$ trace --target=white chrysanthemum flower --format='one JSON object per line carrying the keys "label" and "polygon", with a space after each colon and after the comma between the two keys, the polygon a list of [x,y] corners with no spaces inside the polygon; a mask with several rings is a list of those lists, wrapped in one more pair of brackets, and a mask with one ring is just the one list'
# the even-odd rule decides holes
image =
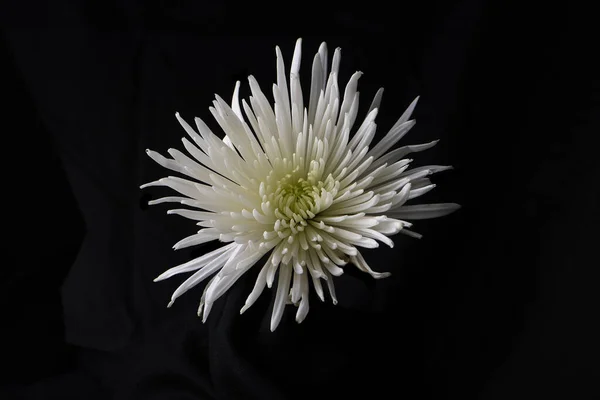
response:
{"label": "white chrysanthemum flower", "polygon": [[406,201],[422,195],[435,187],[426,176],[451,167],[433,165],[411,169],[406,155],[433,147],[438,141],[401,147],[388,152],[414,125],[415,121],[409,119],[417,101],[413,102],[385,136],[370,148],[376,129],[375,121],[383,91],[378,91],[363,122],[354,130],[359,102],[357,83],[362,73],[357,71],[350,79],[342,96],[337,83],[341,49],[335,50],[329,75],[326,44],[322,44],[313,60],[310,93],[306,108],[300,84],[301,39],[296,44],[288,83],[280,49],[276,48],[277,84],[273,84],[274,108],[269,102],[254,77],[248,77],[252,96],[239,107],[239,81],[235,87],[231,107],[217,95],[210,111],[226,135],[221,141],[200,118],[195,119],[197,132],[176,113],[177,118],[192,140],[181,139],[191,158],[174,149],[167,150],[174,159],[168,159],[151,150],[146,151],[158,164],[192,178],[167,177],[141,186],[168,186],[185,197],[165,197],[149,203],[176,202],[193,208],[167,211],[197,221],[203,229],[177,243],[173,248],[178,249],[219,239],[226,244],[218,249],[163,273],[155,281],[166,279],[177,274],[195,271],[173,294],[169,306],[182,294],[212,276],[203,293],[198,313],[205,321],[214,302],[218,299],[264,256],[268,256],[242,309],[242,313],[256,301],[266,286],[271,289],[278,271],[276,298],[271,319],[271,331],[279,325],[286,304],[297,305],[296,322],[302,322],[308,314],[310,280],[319,299],[324,300],[323,279],[335,305],[334,277],[342,274],[348,262],[377,279],[390,275],[371,270],[358,248],[377,248],[379,241],[392,247],[395,243],[388,237],[400,232],[415,237],[421,236],[407,229],[412,223],[405,221],[443,216],[459,208],[457,204],[404,205]]}

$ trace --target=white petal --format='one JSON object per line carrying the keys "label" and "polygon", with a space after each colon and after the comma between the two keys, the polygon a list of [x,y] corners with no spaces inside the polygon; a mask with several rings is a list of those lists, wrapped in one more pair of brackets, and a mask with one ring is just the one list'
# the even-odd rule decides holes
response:
{"label": "white petal", "polygon": [[397,178],[402,177],[403,172],[409,167],[409,163],[413,160],[408,159],[404,159],[397,162],[381,170],[377,175],[373,174],[374,178],[369,186],[372,187],[376,187],[381,184]]}
{"label": "white petal", "polygon": [[197,211],[186,209],[173,209],[167,211],[167,214],[173,214],[182,216],[186,218],[199,221],[208,220],[214,218],[218,215],[211,212],[207,212]]}
{"label": "white petal", "polygon": [[242,270],[238,270],[233,273],[223,277],[217,282],[213,284],[214,288],[212,292],[211,291],[207,292],[206,303],[213,303],[217,300],[236,283],[239,278],[244,275],[248,268]]}
{"label": "white petal", "polygon": [[407,229],[403,229],[399,232],[401,233],[415,238],[420,239],[422,238],[422,235],[413,231]]}
{"label": "white petal", "polygon": [[423,195],[428,192],[435,188],[436,186],[435,184],[431,184],[426,186],[425,186],[411,190],[411,191],[408,198],[409,200]]}
{"label": "white petal", "polygon": [[447,215],[459,209],[461,205],[454,203],[441,203],[439,204],[432,204],[418,205],[404,206],[389,213],[389,216],[395,218],[412,220],[436,218]]}
{"label": "white petal", "polygon": [[303,274],[293,273],[292,281],[291,298],[291,302],[295,304],[297,304],[300,299],[301,295],[301,278]]}
{"label": "white petal", "polygon": [[333,280],[331,274],[328,273],[330,272],[326,272],[327,280],[327,284],[330,295],[332,299],[333,304],[336,305],[338,304],[338,300],[336,294],[334,285]]}
{"label": "white petal", "polygon": [[219,238],[220,232],[213,228],[201,229],[197,234],[185,238],[176,243],[173,247],[176,250],[205,243]]}
{"label": "white petal", "polygon": [[176,117],[179,122],[186,132],[202,150],[206,152],[208,147],[208,145],[204,139],[194,131],[194,129],[184,120],[181,117],[179,113],[175,113]]}
{"label": "white petal", "polygon": [[221,259],[225,260],[236,245],[234,242],[206,254],[193,260],[172,268],[164,272],[153,280],[156,282],[167,279],[178,274],[192,271],[201,268],[218,257],[224,257]]}
{"label": "white petal", "polygon": [[373,229],[384,234],[388,236],[394,235],[400,231],[404,226],[410,227],[412,224],[408,223],[408,222],[386,217],[380,217],[382,218],[377,225]]}
{"label": "white petal", "polygon": [[379,109],[381,104],[382,98],[384,92],[384,88],[382,86],[377,92],[373,99],[368,111],[368,113],[375,109]]}
{"label": "white petal", "polygon": [[259,273],[254,285],[253,289],[246,300],[244,305],[240,311],[240,314],[242,314],[249,308],[253,305],[263,292],[266,285],[266,279],[267,271],[270,265],[271,264],[267,261]]}
{"label": "white petal", "polygon": [[246,257],[245,253],[248,249],[247,244],[243,244],[235,247],[234,251],[230,255],[229,259],[227,260],[219,274],[222,278],[233,273],[236,271],[236,267],[239,262]]}
{"label": "white petal", "polygon": [[366,174],[380,166],[387,163],[389,165],[394,163],[400,160],[405,156],[412,153],[417,152],[424,151],[433,147],[439,142],[439,140],[435,140],[428,143],[417,145],[412,145],[404,146],[387,153],[383,155],[373,162],[371,166],[364,173]]}
{"label": "white petal", "polygon": [[[357,89],[358,81],[363,74],[363,73],[357,70],[351,77],[347,84],[345,89],[344,96],[341,106],[339,114],[341,117],[348,113],[353,103],[358,97]],[[349,128],[351,128],[351,124],[349,124]]]}
{"label": "white petal", "polygon": [[175,202],[180,203],[184,200],[188,200],[187,199],[186,197],[174,196],[167,196],[169,197],[165,197],[148,201],[148,205],[154,205],[167,202]]}
{"label": "white petal", "polygon": [[193,178],[195,177],[188,172],[187,172],[182,165],[181,165],[175,160],[167,159],[159,153],[148,149],[146,151],[147,155],[151,158],[157,163],[163,167],[180,173],[185,174]]}
{"label": "white petal", "polygon": [[401,176],[402,177],[407,176],[423,171],[428,170],[431,174],[448,170],[453,169],[453,167],[451,166],[431,165],[427,165],[425,166],[417,167],[410,170],[404,172]]}
{"label": "white petal", "polygon": [[408,195],[409,197],[411,187],[411,183],[410,182],[403,186],[401,190],[392,200],[392,208],[396,207],[400,207],[404,205],[404,204],[408,199]]}
{"label": "white petal", "polygon": [[291,125],[291,117],[290,104],[288,92],[287,82],[285,74],[285,67],[282,54],[279,48],[280,47],[276,47],[277,67],[277,85],[282,95],[283,105],[283,109],[286,114],[286,119]]}
{"label": "white petal", "polygon": [[394,145],[414,126],[416,122],[415,120],[411,120],[399,125],[392,128],[369,152],[366,156],[372,156],[376,159],[378,158]]}
{"label": "white petal", "polygon": [[236,81],[236,82],[232,99],[232,109],[240,120],[243,120],[243,117],[240,106],[239,97],[240,81]]}
{"label": "white petal", "polygon": [[374,279],[380,279],[389,277],[392,274],[388,272],[379,273],[381,272],[376,272],[371,269],[362,255],[362,254],[358,253],[356,257],[351,257],[351,261],[362,271],[370,274]]}
{"label": "white petal", "polygon": [[324,294],[320,278],[313,276],[311,276],[315,290],[316,293],[320,300],[324,302],[325,301]]}
{"label": "white petal", "polygon": [[307,274],[303,274],[301,277],[301,300],[296,315],[296,322],[301,323],[306,317],[308,313],[309,309],[309,287]]}
{"label": "white petal", "polygon": [[279,271],[279,276],[277,290],[273,308],[273,311],[271,319],[270,330],[274,331],[280,323],[286,303],[289,291],[290,285],[290,280],[292,272],[291,266],[287,265],[282,265]]}
{"label": "white petal", "polygon": [[190,289],[195,286],[220,269],[225,261],[226,257],[218,257],[209,263],[203,268],[195,273],[181,284],[173,293],[168,307],[171,307],[175,300]]}
{"label": "white petal", "polygon": [[393,129],[403,124],[408,121],[412,114],[420,97],[421,96],[417,96],[411,103],[392,128]]}
{"label": "white petal", "polygon": [[308,116],[310,121],[314,121],[315,116],[320,92],[323,90],[325,82],[325,73],[323,70],[323,64],[319,53],[317,53],[313,59],[311,84],[309,100],[309,109]]}
{"label": "white petal", "polygon": [[196,199],[199,193],[193,183],[189,181],[180,178],[174,177],[168,177],[166,178],[162,178],[157,181],[151,182],[140,186],[142,189],[153,186],[166,186],[171,188],[186,196]]}
{"label": "white petal", "polygon": [[380,195],[377,194],[369,200],[359,204],[346,207],[343,207],[332,210],[331,209],[325,210],[324,215],[334,215],[351,214],[363,212],[368,212],[368,210],[378,204]]}

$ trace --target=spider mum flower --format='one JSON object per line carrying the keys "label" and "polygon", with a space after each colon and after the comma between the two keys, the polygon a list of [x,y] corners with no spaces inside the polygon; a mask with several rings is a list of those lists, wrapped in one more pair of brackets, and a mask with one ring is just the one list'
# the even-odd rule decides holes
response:
{"label": "spider mum flower", "polygon": [[[173,293],[169,306],[181,295],[205,280],[211,278],[203,291],[198,312],[205,322],[214,303],[251,268],[260,268],[255,284],[242,309],[242,313],[254,303],[266,287],[277,285],[270,330],[276,330],[287,303],[297,306],[296,321],[303,322],[309,310],[309,291],[311,286],[321,300],[325,300],[324,285],[335,305],[334,277],[342,274],[349,263],[376,279],[390,275],[373,271],[360,253],[360,248],[377,248],[380,241],[393,248],[394,242],[388,237],[400,233],[419,238],[419,234],[409,230],[411,220],[440,217],[460,208],[457,204],[404,205],[406,201],[421,196],[435,187],[426,176],[451,167],[434,165],[409,169],[411,160],[403,157],[433,147],[437,142],[405,146],[389,151],[416,123],[410,117],[418,99],[414,100],[384,137],[372,146],[376,128],[375,120],[384,89],[378,91],[362,123],[356,124],[359,106],[358,82],[361,72],[352,75],[342,94],[337,83],[341,49],[335,49],[329,73],[327,47],[323,42],[313,60],[310,91],[306,105],[300,84],[301,39],[296,45],[287,82],[282,52],[276,47],[277,82],[272,89],[274,102],[272,106],[254,78],[249,76],[251,95],[248,101],[239,102],[239,81],[235,86],[231,106],[218,96],[209,110],[225,133],[223,141],[199,118],[195,119],[196,131],[177,114],[177,118],[191,140],[183,138],[183,145],[191,157],[175,149],[169,149],[170,159],[150,150],[146,153],[160,165],[190,178],[170,176],[141,186],[168,186],[183,195],[152,200],[150,204],[174,202],[190,207],[167,211],[198,222],[199,231],[175,244],[174,248],[179,249],[215,240],[225,243],[222,247],[164,272],[155,281],[194,271]],[[267,262],[254,266],[264,257]]]}

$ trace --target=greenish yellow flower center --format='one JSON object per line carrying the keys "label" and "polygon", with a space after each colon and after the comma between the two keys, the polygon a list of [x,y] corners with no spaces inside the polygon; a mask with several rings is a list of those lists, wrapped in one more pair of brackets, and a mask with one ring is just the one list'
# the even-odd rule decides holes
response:
{"label": "greenish yellow flower center", "polygon": [[315,204],[315,198],[319,193],[318,187],[312,184],[306,180],[301,178],[295,182],[284,177],[280,182],[279,186],[275,192],[275,197],[277,200],[277,208],[280,210],[289,210],[297,214],[303,211],[305,212],[314,208]]}
{"label": "greenish yellow flower center", "polygon": [[[339,189],[340,183],[333,178],[332,174],[328,174],[326,178],[322,179],[323,162],[312,162],[308,171],[297,165],[292,165],[297,161],[292,161],[285,159],[281,160],[277,159],[273,161],[274,167],[267,176],[265,180],[259,184],[259,194],[261,198],[261,210],[268,215],[273,215],[275,219],[273,230],[281,239],[286,238],[291,243],[298,232],[304,231],[310,221],[321,212],[330,207]],[[265,239],[271,236],[266,230]]]}

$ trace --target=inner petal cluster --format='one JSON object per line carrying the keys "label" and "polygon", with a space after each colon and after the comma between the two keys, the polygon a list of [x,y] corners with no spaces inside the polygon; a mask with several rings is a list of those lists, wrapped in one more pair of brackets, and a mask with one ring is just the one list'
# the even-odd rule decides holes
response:
{"label": "inner petal cluster", "polygon": [[258,222],[263,222],[266,228],[263,233],[263,247],[267,246],[269,242],[279,242],[270,260],[272,265],[292,263],[299,273],[303,273],[307,258],[301,253],[312,248],[321,259],[329,263],[329,259],[321,250],[321,243],[324,237],[317,232],[323,227],[323,223],[315,220],[318,215],[329,208],[333,203],[338,193],[341,184],[330,173],[325,179],[321,179],[323,169],[320,162],[314,162],[310,164],[308,171],[303,167],[303,160],[298,159],[294,153],[290,161],[286,158],[274,160],[279,167],[271,170],[263,181],[259,184],[258,192],[261,199],[261,207],[262,213],[252,212]]}
{"label": "inner petal cluster", "polygon": [[312,219],[322,211],[328,209],[337,193],[340,184],[330,174],[325,181],[317,180],[313,177],[299,177],[296,169],[278,180],[274,186],[269,185],[265,188],[267,193],[262,195],[263,203],[270,203],[274,208],[274,214],[277,218],[274,227],[281,239],[289,235],[294,235],[304,231],[308,221]]}

